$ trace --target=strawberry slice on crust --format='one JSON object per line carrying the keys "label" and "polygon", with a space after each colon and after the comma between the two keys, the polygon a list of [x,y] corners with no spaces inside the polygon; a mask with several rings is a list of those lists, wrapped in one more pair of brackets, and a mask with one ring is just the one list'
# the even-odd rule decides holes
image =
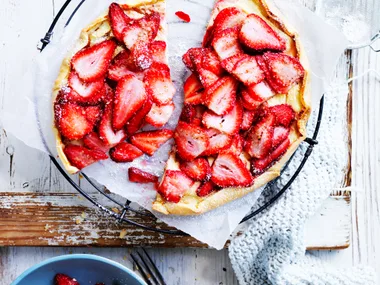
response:
{"label": "strawberry slice on crust", "polygon": [[222,75],[224,71],[219,60],[218,56],[215,51],[210,48],[203,48],[202,55],[202,67],[207,70],[218,76]]}
{"label": "strawberry slice on crust", "polygon": [[121,7],[116,3],[112,3],[109,7],[109,11],[108,16],[111,26],[112,31],[115,37],[118,41],[123,42],[123,31],[126,26],[131,23],[132,23],[133,19],[132,19],[126,15]]}
{"label": "strawberry slice on crust", "polygon": [[229,28],[215,33],[212,43],[212,45],[218,55],[220,60],[223,60],[234,55],[243,53],[243,51],[240,45],[239,39],[239,33],[240,27],[232,27],[234,28]]}
{"label": "strawberry slice on crust", "polygon": [[245,110],[243,112],[241,128],[240,129],[244,131],[248,130],[252,126],[253,120],[254,122],[256,112],[255,111]]}
{"label": "strawberry slice on crust", "polygon": [[233,140],[231,146],[226,151],[234,154],[237,156],[238,156],[242,153],[244,144],[244,140],[243,138],[240,134],[236,134],[233,138]]}
{"label": "strawberry slice on crust", "polygon": [[86,82],[92,82],[105,77],[116,46],[115,42],[111,40],[106,40],[102,42],[89,47],[84,48],[75,54],[71,60],[71,66],[76,72],[80,79]]}
{"label": "strawberry slice on crust", "polygon": [[182,159],[191,161],[192,160],[199,156],[208,148],[209,144],[208,137],[204,129],[195,125],[186,123],[180,121],[178,124],[174,135],[174,139],[176,143],[177,149],[179,155]]}
{"label": "strawberry slice on crust", "polygon": [[132,58],[130,51],[126,50],[125,50],[121,52],[112,60],[111,66],[110,64],[108,71],[108,76],[111,80],[118,81],[124,77],[125,76],[130,74],[135,75],[138,79],[142,80],[143,76],[143,72],[137,71]]}
{"label": "strawberry slice on crust", "polygon": [[238,133],[242,122],[243,109],[238,101],[230,112],[224,115],[218,115],[212,112],[207,111],[203,114],[202,123],[208,128],[213,128],[218,130],[229,135],[232,135]]}
{"label": "strawberry slice on crust", "polygon": [[275,96],[275,92],[269,87],[269,85],[264,81],[254,85],[252,85],[244,89],[243,89],[241,93],[243,106],[248,110],[254,111],[255,110],[264,102],[265,102],[274,96]]}
{"label": "strawberry slice on crust", "polygon": [[140,183],[154,183],[158,182],[158,177],[150,173],[143,171],[138,168],[134,167],[130,167],[128,170],[128,175],[129,179],[131,182]]}
{"label": "strawberry slice on crust", "polygon": [[259,159],[265,158],[268,155],[272,148],[275,122],[275,117],[269,112],[266,116],[262,117],[258,123],[253,127],[251,129],[247,134],[244,149],[251,157]]}
{"label": "strawberry slice on crust", "polygon": [[215,184],[211,181],[206,181],[198,188],[196,192],[199,197],[204,197],[208,195],[214,191],[215,189]]}
{"label": "strawberry slice on crust", "polygon": [[206,129],[206,133],[208,137],[209,143],[209,145],[202,155],[208,156],[217,154],[221,151],[226,149],[230,147],[232,143],[233,138],[230,136],[219,131],[215,129]]}
{"label": "strawberry slice on crust", "polygon": [[169,67],[165,64],[155,62],[150,69],[145,72],[144,81],[147,92],[150,94],[154,102],[160,105],[164,105],[170,103],[176,91],[174,85],[171,80],[170,75],[170,71]]}
{"label": "strawberry slice on crust", "polygon": [[209,180],[211,176],[211,168],[208,161],[204,158],[197,158],[191,161],[185,161],[180,164],[180,168],[182,172],[183,172],[192,179],[198,181]]}
{"label": "strawberry slice on crust", "polygon": [[87,119],[92,125],[96,126],[98,123],[102,115],[102,108],[100,105],[96,105],[94,106],[87,106],[85,109],[85,114]]}
{"label": "strawberry slice on crust", "polygon": [[166,46],[167,46],[165,41],[153,41],[150,45],[149,49],[150,48],[152,55],[153,62],[163,63],[164,64],[168,64],[167,60],[166,51]]}
{"label": "strawberry slice on crust", "polygon": [[150,111],[146,116],[145,118],[145,122],[149,124],[158,128],[163,127],[169,120],[174,111],[175,107],[174,103],[170,102],[169,104],[165,105],[159,105],[153,104]]}
{"label": "strawberry slice on crust", "polygon": [[198,77],[196,74],[192,73],[187,79],[184,84],[184,97],[185,103],[187,103],[197,105],[202,103],[203,101],[203,92],[200,92],[203,90],[203,86]]}
{"label": "strawberry slice on crust", "polygon": [[68,96],[68,100],[80,103],[95,104],[100,103],[101,99],[104,92],[104,81],[102,78],[92,82],[85,82],[80,79],[76,72],[72,71],[69,75],[68,80],[68,85],[72,88],[71,92],[69,92]]}
{"label": "strawberry slice on crust", "polygon": [[59,274],[61,273],[57,274],[56,274],[54,278],[54,284],[57,285],[79,285],[79,283],[74,279],[64,274]]}
{"label": "strawberry slice on crust", "polygon": [[96,132],[91,132],[83,138],[83,142],[86,147],[91,150],[96,150],[103,151],[104,153],[108,152],[108,151],[110,147],[104,143]]}
{"label": "strawberry slice on crust", "polygon": [[244,84],[244,85],[249,86],[253,84],[256,84],[264,80],[265,76],[264,72],[261,69],[256,60],[254,56],[245,55],[245,56],[240,59],[240,60],[236,62],[233,68],[232,73],[236,78]]}
{"label": "strawberry slice on crust", "polygon": [[235,7],[229,7],[220,11],[218,15],[216,17],[214,21],[213,27],[214,33],[225,30],[225,29],[232,28],[236,26],[240,27],[246,17],[246,14],[239,9]]}
{"label": "strawberry slice on crust", "polygon": [[242,44],[247,47],[254,50],[258,51],[267,50],[284,51],[286,48],[286,43],[262,18],[255,14],[249,14],[244,21],[239,34],[239,39]]}
{"label": "strawberry slice on crust", "polygon": [[205,105],[216,114],[221,115],[228,113],[234,106],[236,101],[236,92],[238,83],[233,77],[229,76],[224,76],[215,83],[209,88],[207,88],[204,95],[205,99]]}
{"label": "strawberry slice on crust", "polygon": [[239,54],[234,55],[225,59],[221,61],[221,65],[227,72],[232,73],[233,73],[234,68],[237,62],[246,57],[246,55],[244,54],[239,53]]}
{"label": "strawberry slice on crust", "polygon": [[196,68],[190,56],[190,55],[192,48],[191,48],[182,56],[182,60],[185,65],[190,71],[195,72],[196,70]]}
{"label": "strawberry slice on crust", "polygon": [[137,132],[143,125],[145,121],[147,114],[151,111],[153,104],[153,100],[148,95],[143,105],[132,117],[127,123],[125,126],[125,129],[129,135],[131,135]]}
{"label": "strawberry slice on crust", "polygon": [[293,109],[290,105],[286,104],[279,104],[281,105],[276,105],[269,108],[269,111],[275,116],[276,122],[277,125],[281,125],[288,128],[295,118],[295,113]]}
{"label": "strawberry slice on crust", "polygon": [[212,166],[212,172],[211,181],[217,185],[221,187],[236,187],[240,186],[243,187],[247,187],[253,184],[253,178],[250,172],[246,167],[239,157],[232,153],[228,152],[223,152],[218,155]]}
{"label": "strawberry slice on crust", "polygon": [[282,126],[278,126],[274,128],[273,139],[272,148],[274,149],[276,148],[284,141],[289,137],[290,129]]}
{"label": "strawberry slice on crust", "polygon": [[117,145],[111,149],[109,153],[112,160],[116,162],[131,162],[135,159],[143,155],[143,152],[138,148],[133,145],[126,142],[122,142]]}
{"label": "strawberry slice on crust", "polygon": [[194,182],[185,174],[181,171],[175,170],[166,170],[162,181],[157,190],[159,194],[161,194],[165,200],[169,202],[178,203],[181,199],[187,190],[191,188]]}
{"label": "strawberry slice on crust", "polygon": [[191,104],[185,103],[180,116],[180,120],[187,123],[192,123],[196,115],[196,111],[195,106]]}
{"label": "strawberry slice on crust", "polygon": [[171,138],[173,137],[173,130],[163,129],[162,130],[150,131],[146,131],[135,134],[130,138],[131,143],[142,151],[150,156],[152,156],[157,149]]}
{"label": "strawberry slice on crust", "polygon": [[113,114],[112,121],[112,125],[115,130],[120,130],[127,122],[142,106],[147,98],[147,96],[143,82],[139,80],[133,75],[128,75],[118,82],[115,94]]}
{"label": "strawberry slice on crust", "polygon": [[89,165],[94,163],[100,160],[104,160],[108,158],[108,157],[103,151],[97,150],[90,150],[82,146],[74,145],[67,145],[63,150],[67,158],[71,164],[72,165],[81,170],[82,169]]}
{"label": "strawberry slice on crust", "polygon": [[286,152],[290,145],[290,141],[287,137],[283,142],[274,149],[274,151],[264,158],[262,159],[253,159],[251,163],[252,171],[253,174],[257,176],[263,173],[280,158]]}

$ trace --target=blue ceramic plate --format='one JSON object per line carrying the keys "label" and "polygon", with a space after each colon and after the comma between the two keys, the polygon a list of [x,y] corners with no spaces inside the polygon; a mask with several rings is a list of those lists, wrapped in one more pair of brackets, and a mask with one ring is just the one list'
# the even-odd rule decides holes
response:
{"label": "blue ceramic plate", "polygon": [[54,285],[53,278],[58,273],[62,273],[74,278],[82,285],[94,285],[99,282],[108,285],[147,285],[144,281],[132,271],[118,263],[105,258],[94,255],[80,254],[75,254],[71,255],[65,255],[49,259],[28,269],[10,285]]}

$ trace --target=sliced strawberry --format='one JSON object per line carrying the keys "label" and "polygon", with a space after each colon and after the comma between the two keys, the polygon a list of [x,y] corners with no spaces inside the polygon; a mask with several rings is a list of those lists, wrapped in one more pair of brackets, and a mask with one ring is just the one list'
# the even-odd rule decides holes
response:
{"label": "sliced strawberry", "polygon": [[276,95],[276,94],[267,83],[266,81],[263,81],[257,84],[253,85],[252,85],[247,88],[248,91],[255,100],[260,101],[266,101]]}
{"label": "sliced strawberry", "polygon": [[150,68],[153,63],[153,55],[149,44],[141,43],[135,45],[131,51],[131,55],[135,66],[138,71],[143,71],[149,68]]}
{"label": "sliced strawberry", "polygon": [[194,105],[185,103],[181,113],[180,120],[185,122],[188,123],[194,122],[193,121],[196,115],[196,110],[194,106]]}
{"label": "sliced strawberry", "polygon": [[117,40],[121,42],[123,41],[123,31],[126,26],[133,21],[133,20],[126,15],[121,7],[116,3],[112,3],[109,7],[109,14],[108,14],[111,27],[113,33]]}
{"label": "sliced strawberry", "polygon": [[154,63],[149,70],[145,71],[144,81],[146,88],[147,92],[151,95],[154,102],[158,104],[162,105],[170,103],[176,91],[174,85],[171,80],[170,75],[170,71],[169,67],[165,64],[159,63]]}
{"label": "sliced strawberry", "polygon": [[176,14],[175,15],[182,20],[188,23],[191,21],[190,16],[186,13],[182,11],[178,11],[174,13]]}
{"label": "sliced strawberry", "polygon": [[128,75],[118,82],[115,94],[113,114],[112,123],[114,129],[117,130],[121,129],[134,114],[141,108],[145,101],[147,97],[144,84],[133,75]]}
{"label": "sliced strawberry", "polygon": [[146,118],[147,114],[151,111],[153,104],[153,100],[148,95],[143,105],[127,123],[125,127],[126,130],[129,135],[131,135],[137,132],[142,126]]}
{"label": "sliced strawberry", "polygon": [[169,104],[165,105],[159,105],[153,104],[151,109],[150,111],[145,118],[145,122],[149,124],[158,128],[163,127],[169,120],[175,108],[175,106],[171,101]]}
{"label": "sliced strawberry", "polygon": [[205,180],[209,180],[211,176],[211,168],[208,161],[204,158],[197,158],[191,161],[185,161],[180,164],[180,167],[181,171],[194,180],[201,181]]}
{"label": "sliced strawberry", "polygon": [[137,147],[145,153],[151,156],[152,156],[157,149],[171,138],[173,137],[173,131],[166,129],[161,129],[163,130],[149,131],[141,132],[133,135],[130,139],[131,143],[135,146]]}
{"label": "sliced strawberry", "polygon": [[206,129],[206,133],[208,137],[209,141],[209,146],[204,152],[202,155],[206,155],[207,156],[217,154],[221,151],[226,149],[230,147],[232,142],[232,136],[227,135],[215,129]]}
{"label": "sliced strawberry", "polygon": [[232,73],[234,69],[236,63],[242,59],[246,57],[246,55],[244,54],[239,54],[241,53],[234,55],[225,59],[221,61],[221,65],[227,72]]}
{"label": "sliced strawberry", "polygon": [[246,14],[239,9],[235,7],[229,7],[220,11],[218,15],[216,17],[214,21],[214,31],[216,32],[220,31],[237,26],[239,26],[240,27],[246,17]]}
{"label": "sliced strawberry", "polygon": [[255,95],[254,93],[250,92],[249,93],[249,89],[243,89],[241,92],[242,104],[244,108],[251,111],[255,111],[264,101],[263,99]]}
{"label": "sliced strawberry", "polygon": [[166,170],[162,181],[158,188],[158,193],[162,195],[164,199],[169,202],[178,203],[186,191],[190,189],[194,182],[186,175],[183,172],[174,170]]}
{"label": "sliced strawberry", "polygon": [[187,103],[197,105],[202,103],[203,101],[203,93],[200,91],[204,88],[202,84],[196,75],[193,72],[187,79],[184,84],[184,89],[185,103]]}
{"label": "sliced strawberry", "polygon": [[79,283],[74,279],[64,274],[56,274],[54,278],[54,284],[57,285],[79,285]]}
{"label": "sliced strawberry", "polygon": [[209,144],[208,137],[204,129],[195,125],[185,123],[180,121],[177,126],[174,136],[178,152],[181,158],[185,160],[192,160],[202,154],[207,148]]}
{"label": "sliced strawberry", "polygon": [[111,147],[117,144],[125,139],[127,135],[124,129],[115,132],[112,127],[113,107],[113,91],[109,87],[108,91],[108,95],[111,99],[105,106],[105,107],[99,126],[99,136],[105,144],[106,144]]}
{"label": "sliced strawberry", "polygon": [[139,149],[133,145],[126,142],[122,142],[117,145],[111,149],[109,153],[112,160],[116,162],[131,162],[135,159],[143,155],[143,152]]}
{"label": "sliced strawberry", "polygon": [[210,48],[203,48],[202,57],[202,67],[207,70],[218,76],[222,75],[224,71],[219,60],[218,56],[215,52],[215,51]]}
{"label": "sliced strawberry", "polygon": [[102,116],[102,108],[98,105],[96,106],[89,106],[85,108],[85,112],[87,120],[93,125],[96,126]]}
{"label": "sliced strawberry", "polygon": [[217,81],[219,79],[219,75],[223,71],[220,65],[219,61],[213,51],[209,49],[203,48],[191,48],[189,51],[189,55],[194,67],[203,86],[207,88]]}
{"label": "sliced strawberry", "polygon": [[140,39],[140,35],[143,35],[144,31],[140,24],[137,20],[134,20],[134,21],[125,26],[125,27],[122,32],[123,41],[125,45],[128,50],[132,50],[136,44],[144,45],[149,43],[148,38],[144,37]]}
{"label": "sliced strawberry", "polygon": [[303,77],[305,72],[303,67],[297,58],[296,58],[283,54],[267,52],[263,56],[267,70],[266,78],[273,89],[279,93],[286,94],[294,84],[300,81]]}
{"label": "sliced strawberry", "polygon": [[158,182],[158,177],[150,173],[143,171],[138,168],[134,167],[130,167],[128,170],[128,173],[129,179],[131,182],[142,183],[154,183]]}
{"label": "sliced strawberry", "polygon": [[236,98],[236,91],[238,83],[235,79],[230,76],[224,76],[223,78],[219,79],[216,83],[206,90],[204,95],[205,97],[205,103],[207,107],[218,115],[222,115],[228,113],[232,109],[235,104]]}
{"label": "sliced strawberry", "polygon": [[104,160],[108,158],[108,157],[103,151],[95,150],[90,150],[84,147],[75,145],[68,145],[64,147],[64,152],[67,158],[71,164],[72,165],[79,169],[82,169],[89,165],[94,163],[100,160]]}
{"label": "sliced strawberry", "polygon": [[223,60],[229,57],[233,56],[237,54],[243,53],[243,51],[238,40],[239,32],[240,27],[232,27],[234,28],[229,28],[215,33],[212,43],[212,45],[218,55],[220,60]]}
{"label": "sliced strawberry", "polygon": [[286,152],[290,145],[290,141],[287,137],[280,145],[279,144],[275,150],[266,157],[262,159],[253,159],[251,164],[252,168],[252,173],[255,175],[259,175],[261,174],[272,165],[276,161]]}
{"label": "sliced strawberry", "polygon": [[130,51],[125,50],[121,52],[113,59],[108,71],[108,76],[111,80],[118,81],[128,74],[132,74],[139,73],[136,70]]}
{"label": "sliced strawberry", "polygon": [[153,41],[150,45],[150,49],[152,53],[153,61],[153,62],[164,63],[162,64],[167,64],[166,47],[166,42],[164,41]]}
{"label": "sliced strawberry", "polygon": [[192,61],[191,56],[190,58],[191,49],[190,49],[182,56],[182,60],[185,65],[190,71],[194,72],[196,68],[195,67],[195,66]]}
{"label": "sliced strawberry", "polygon": [[281,105],[276,105],[269,108],[270,112],[275,115],[276,123],[277,125],[281,125],[285,127],[289,127],[292,122],[295,118],[295,113],[291,106],[287,104],[279,104]]}
{"label": "sliced strawberry", "polygon": [[240,134],[236,134],[233,139],[231,146],[229,147],[227,151],[230,152],[231,152],[238,156],[240,155],[243,149],[244,144],[244,140],[242,136]]}
{"label": "sliced strawberry", "polygon": [[261,159],[267,156],[270,151],[272,147],[273,141],[273,136],[275,121],[275,117],[270,113],[263,117],[262,117],[260,121],[248,132],[244,149],[251,157]]}
{"label": "sliced strawberry", "polygon": [[202,47],[210,47],[211,45],[214,33],[214,27],[212,26],[210,27],[208,27],[205,33],[202,43]]}
{"label": "sliced strawberry", "polygon": [[198,188],[196,192],[199,197],[204,197],[208,195],[214,191],[215,189],[215,184],[211,181],[206,181]]}
{"label": "sliced strawberry", "polygon": [[254,56],[249,56],[247,55],[235,63],[232,73],[233,75],[245,85],[247,86],[261,82],[265,77],[264,73],[259,66]]}
{"label": "sliced strawberry", "polygon": [[244,131],[248,130],[251,126],[255,118],[255,113],[257,112],[246,110],[244,110],[243,113],[241,128],[241,130],[245,130]]}
{"label": "sliced strawberry", "polygon": [[221,187],[233,187],[239,186],[246,187],[252,185],[253,181],[253,178],[251,174],[239,157],[232,153],[228,152],[221,152],[218,156],[214,162],[212,168],[212,174],[211,181],[217,185]]}
{"label": "sliced strawberry", "polygon": [[91,132],[94,126],[94,123],[89,121],[86,114],[86,107],[81,106],[71,103],[62,103],[64,104],[55,103],[54,112],[55,110],[55,119],[56,125],[61,135],[65,137],[70,140],[77,140],[82,138],[86,135]]}
{"label": "sliced strawberry", "polygon": [[92,82],[87,83],[81,80],[76,73],[72,71],[69,76],[68,80],[68,84],[72,91],[68,97],[69,100],[80,103],[96,104],[100,102],[104,91],[104,81],[102,78]]}
{"label": "sliced strawberry", "polygon": [[243,109],[238,101],[230,112],[224,115],[218,115],[212,112],[208,111],[205,112],[202,119],[202,123],[208,128],[213,128],[218,130],[229,135],[232,135],[238,133],[242,122]]}
{"label": "sliced strawberry", "polygon": [[100,138],[98,134],[95,132],[91,132],[83,138],[83,142],[86,147],[91,150],[99,150],[105,152],[105,153],[108,152],[109,148]]}
{"label": "sliced strawberry", "polygon": [[71,61],[71,66],[76,72],[79,78],[87,82],[92,82],[102,78],[106,75],[110,61],[111,61],[114,51],[116,47],[116,43],[111,40],[105,40],[105,41],[83,49],[76,53],[73,57]]}
{"label": "sliced strawberry", "polygon": [[259,51],[264,50],[269,50],[284,51],[286,48],[286,43],[262,18],[255,14],[249,14],[244,21],[240,31],[239,38],[242,44],[251,49]]}
{"label": "sliced strawberry", "polygon": [[273,139],[272,148],[274,149],[278,147],[282,142],[288,138],[290,131],[290,129],[282,126],[278,126],[274,128]]}

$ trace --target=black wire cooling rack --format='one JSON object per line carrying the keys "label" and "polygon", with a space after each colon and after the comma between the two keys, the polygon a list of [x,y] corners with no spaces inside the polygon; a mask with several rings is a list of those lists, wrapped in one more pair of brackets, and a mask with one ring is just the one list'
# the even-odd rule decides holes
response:
{"label": "black wire cooling rack", "polygon": [[[124,203],[122,203],[112,197],[106,192],[104,187],[99,187],[95,182],[82,172],[79,173],[102,195],[122,209],[121,213],[116,213],[108,207],[106,207],[96,200],[91,193],[81,188],[81,186],[75,182],[59,163],[53,156],[50,156],[51,160],[67,181],[81,194],[89,201],[108,215],[114,218],[120,223],[124,222],[147,230],[166,234],[179,235],[187,235],[187,234],[179,230],[162,229],[157,227],[148,226],[144,224],[136,222],[130,219],[126,218],[127,213],[131,212],[147,219],[151,219],[149,225],[153,221],[157,219],[153,214],[146,211],[138,210],[131,207],[132,202],[128,200]],[[314,130],[313,136],[305,139],[303,143],[309,144],[298,167],[287,183],[280,189],[277,192],[272,189],[273,195],[270,199],[265,202],[242,219],[241,224],[262,212],[279,199],[292,184],[302,170],[305,164],[312,152],[315,145],[318,144],[317,138],[322,119],[324,102],[324,97],[322,97],[320,102],[317,121]],[[66,9],[72,1],[71,0],[67,0],[63,5],[53,20],[45,37],[41,39],[41,45],[37,48],[41,51],[49,44],[57,23]],[[65,24],[65,28],[68,25],[75,14],[81,6],[86,0],[76,1],[74,2],[79,2],[69,17]],[[284,170],[293,158],[293,156],[284,168]]]}

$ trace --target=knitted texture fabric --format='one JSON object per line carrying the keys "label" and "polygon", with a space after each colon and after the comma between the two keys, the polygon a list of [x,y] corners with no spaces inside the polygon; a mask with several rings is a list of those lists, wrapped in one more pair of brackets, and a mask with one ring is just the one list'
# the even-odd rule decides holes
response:
{"label": "knitted texture fabric", "polygon": [[[252,219],[246,231],[240,236],[235,238],[230,245],[229,252],[231,262],[240,284],[277,284],[281,285],[290,284],[325,284],[364,284],[368,285],[375,284],[376,274],[372,269],[364,267],[348,268],[334,268],[324,264],[309,254],[305,254],[304,233],[304,225],[309,216],[316,212],[323,202],[335,187],[340,187],[344,176],[344,169],[347,164],[346,119],[346,90],[335,88],[329,92],[325,97],[323,120],[318,138],[319,144],[315,146],[313,152],[299,176],[281,198],[267,210]],[[295,170],[302,158],[307,146],[304,142],[297,151],[291,163],[274,184],[278,187],[284,185]],[[314,128],[318,109],[314,111],[309,122],[309,136]]]}

